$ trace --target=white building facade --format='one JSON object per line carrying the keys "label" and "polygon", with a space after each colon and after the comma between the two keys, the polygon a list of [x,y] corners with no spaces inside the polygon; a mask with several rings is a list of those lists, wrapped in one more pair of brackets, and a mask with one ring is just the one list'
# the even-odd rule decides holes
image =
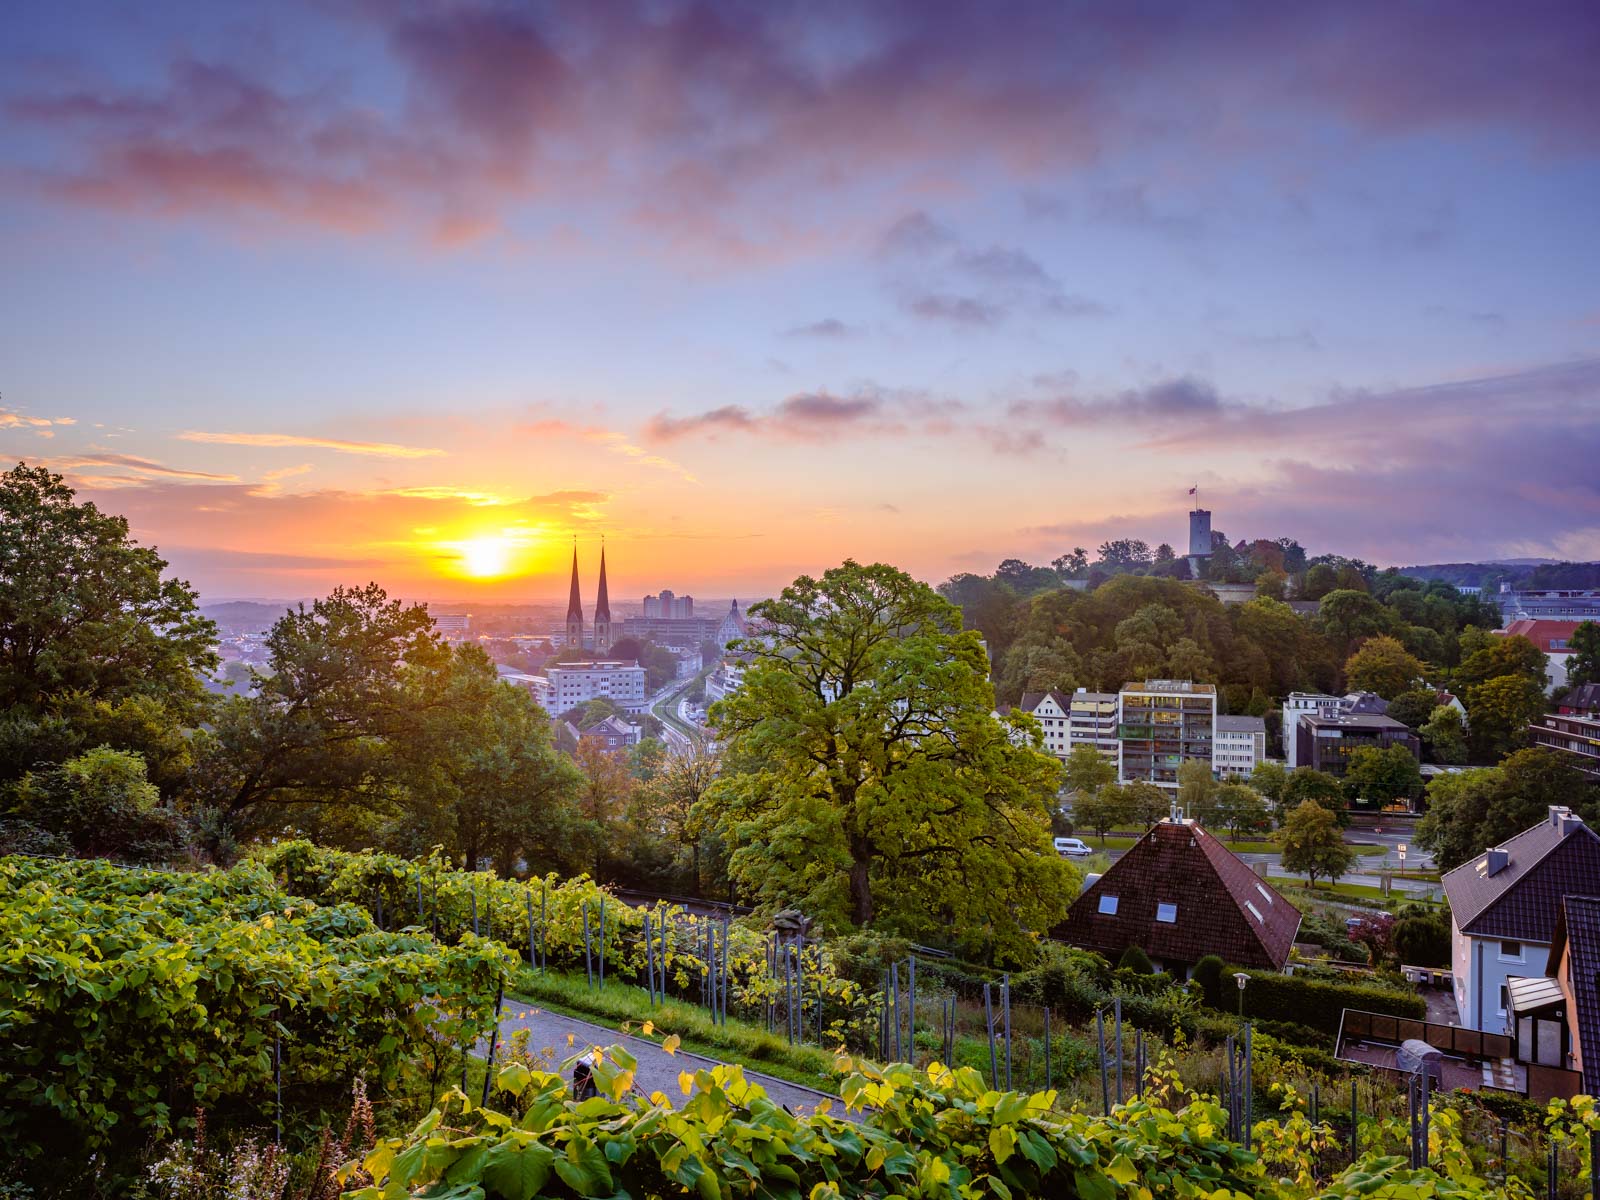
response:
{"label": "white building facade", "polygon": [[580,662],[553,665],[547,668],[546,676],[551,686],[553,712],[565,713],[575,706],[597,698],[609,699],[625,712],[634,713],[643,711],[646,706],[645,670],[636,661],[612,661]]}
{"label": "white building facade", "polygon": [[1282,704],[1282,724],[1281,728],[1286,769],[1293,771],[1298,766],[1296,748],[1298,724],[1301,716],[1309,713],[1320,717],[1330,717],[1339,711],[1340,697],[1323,694],[1291,692]]}
{"label": "white building facade", "polygon": [[1213,774],[1219,779],[1236,779],[1250,776],[1258,764],[1266,759],[1266,732],[1264,719],[1260,717],[1242,716],[1218,716],[1216,720],[1213,748]]}

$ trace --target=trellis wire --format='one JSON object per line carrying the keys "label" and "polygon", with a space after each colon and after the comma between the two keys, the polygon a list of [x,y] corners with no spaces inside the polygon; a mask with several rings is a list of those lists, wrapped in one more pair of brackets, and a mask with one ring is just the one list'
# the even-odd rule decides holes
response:
{"label": "trellis wire", "polygon": [[504,994],[503,979],[497,988],[493,1023],[490,1036],[481,1104],[487,1107],[492,1083]]}

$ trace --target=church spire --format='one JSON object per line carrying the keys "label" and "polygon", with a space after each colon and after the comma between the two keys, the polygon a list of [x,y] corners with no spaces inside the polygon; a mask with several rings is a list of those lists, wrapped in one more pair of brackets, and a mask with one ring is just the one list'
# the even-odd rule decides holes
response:
{"label": "church spire", "polygon": [[602,536],[602,544],[597,599],[594,622],[594,647],[597,652],[603,652],[609,649],[612,639],[612,623],[609,605],[604,540]]}
{"label": "church spire", "polygon": [[569,649],[583,649],[583,617],[580,592],[576,536],[574,542],[569,602],[566,620],[566,644]]}

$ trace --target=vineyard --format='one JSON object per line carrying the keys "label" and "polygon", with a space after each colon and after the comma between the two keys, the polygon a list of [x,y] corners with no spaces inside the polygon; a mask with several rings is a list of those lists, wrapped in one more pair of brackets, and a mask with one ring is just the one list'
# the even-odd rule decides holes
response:
{"label": "vineyard", "polygon": [[[64,1161],[102,1182],[129,1178],[163,1146],[242,1141],[300,1161],[328,1145],[353,1088],[372,1099],[377,1148],[345,1182],[357,1196],[714,1195],[1165,1196],[1578,1196],[1586,1193],[1593,1103],[1491,1111],[1471,1096],[1437,1096],[1420,1152],[1402,1091],[1374,1076],[1353,1085],[1323,1056],[1259,1036],[1248,1075],[1235,1071],[1232,1021],[1198,1014],[1195,992],[1100,964],[1096,983],[1063,960],[1015,980],[937,963],[881,965],[848,939],[825,941],[665,905],[630,906],[586,878],[510,880],[419,860],[285,842],[229,870],[195,874],[124,868],[101,862],[0,858],[0,1157],[45,1194]],[[574,1104],[550,1051],[491,1039],[502,1005],[520,992],[556,996],[614,1026],[652,1015],[656,1039],[696,1038],[746,1060],[785,1047],[854,1111],[798,1117],[770,1104],[736,1067],[685,1073],[681,1106],[632,1092],[632,1060],[616,1047],[593,1068],[602,1096]],[[820,1074],[837,1052],[844,1080]]]}

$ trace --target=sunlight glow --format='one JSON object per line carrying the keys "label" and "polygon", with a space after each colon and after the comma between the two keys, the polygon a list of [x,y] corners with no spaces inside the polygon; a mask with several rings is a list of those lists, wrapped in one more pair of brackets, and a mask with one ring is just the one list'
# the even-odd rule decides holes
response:
{"label": "sunlight glow", "polygon": [[516,540],[504,535],[483,535],[455,543],[453,547],[457,555],[457,568],[461,574],[474,579],[498,579],[513,573],[514,560],[518,546]]}

